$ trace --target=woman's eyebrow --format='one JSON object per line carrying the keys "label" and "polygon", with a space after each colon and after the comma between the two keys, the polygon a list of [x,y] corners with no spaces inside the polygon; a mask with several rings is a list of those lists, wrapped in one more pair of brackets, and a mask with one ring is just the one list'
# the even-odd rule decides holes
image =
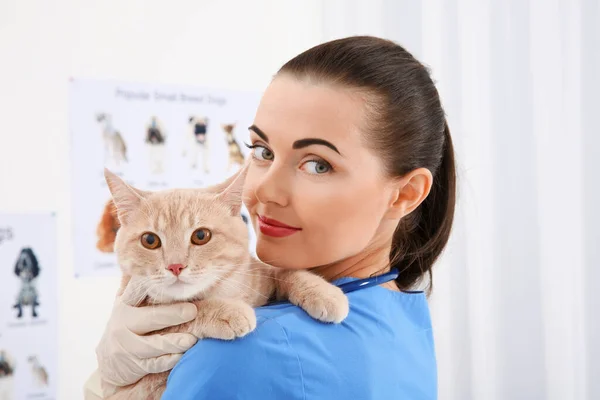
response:
{"label": "woman's eyebrow", "polygon": [[[307,138],[298,140],[293,143],[293,149],[299,149],[307,147],[313,145],[323,145],[330,148],[336,152],[341,155],[340,151],[338,150],[336,146],[329,142],[323,139],[315,138]],[[269,142],[267,135],[259,128],[253,124],[248,129],[254,132],[262,139],[267,143]]]}
{"label": "woman's eyebrow", "polygon": [[257,135],[267,143],[269,142],[267,135],[259,128],[255,125],[253,123],[248,129],[255,132]]}
{"label": "woman's eyebrow", "polygon": [[323,145],[327,147],[328,147],[336,152],[341,155],[341,154],[335,145],[323,139],[315,138],[305,138],[307,139],[302,139],[298,140],[293,143],[293,149],[298,149],[306,147],[313,145]]}

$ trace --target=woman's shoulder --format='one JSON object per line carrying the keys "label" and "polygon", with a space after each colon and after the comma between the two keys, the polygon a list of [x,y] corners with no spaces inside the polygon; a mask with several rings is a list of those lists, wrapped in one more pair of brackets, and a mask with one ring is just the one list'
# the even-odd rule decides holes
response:
{"label": "woman's shoulder", "polygon": [[[381,288],[373,288],[350,294],[350,314],[342,324],[326,324],[313,320],[301,309],[290,304],[257,308],[257,329],[243,338],[232,341],[224,341],[209,339],[202,340],[189,350],[171,373],[164,399],[195,399],[212,398],[209,393],[219,393],[219,399],[273,399],[350,398],[364,391],[367,398],[386,398],[371,395],[379,390],[382,396],[408,395],[415,399],[435,398],[436,382],[435,356],[427,303],[424,296],[393,293]],[[428,394],[415,397],[416,392]]]}
{"label": "woman's shoulder", "polygon": [[[285,316],[300,310],[290,306],[287,311],[273,314],[273,310],[257,309],[257,326],[255,330],[244,337],[231,341],[225,341],[214,339],[202,339],[185,354],[170,374],[167,386],[163,399],[211,399],[218,393],[218,399],[273,399],[284,398],[288,399],[303,398],[303,387],[302,372],[297,353],[289,339],[291,320]],[[313,321],[305,320],[307,326],[311,325]]]}

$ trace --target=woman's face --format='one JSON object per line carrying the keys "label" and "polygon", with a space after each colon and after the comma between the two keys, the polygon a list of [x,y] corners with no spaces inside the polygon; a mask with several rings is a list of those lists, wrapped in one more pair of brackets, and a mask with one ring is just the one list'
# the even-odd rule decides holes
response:
{"label": "woman's face", "polygon": [[361,131],[365,117],[364,103],[359,95],[348,90],[327,85],[304,82],[285,75],[276,78],[267,89],[258,108],[254,124],[250,129],[253,158],[246,178],[244,200],[257,234],[257,255],[264,262],[283,268],[302,269],[332,264],[359,254],[375,243],[388,243],[391,239],[390,227],[384,228],[385,215],[390,206],[394,188],[385,177],[381,160],[365,144],[367,139]]}

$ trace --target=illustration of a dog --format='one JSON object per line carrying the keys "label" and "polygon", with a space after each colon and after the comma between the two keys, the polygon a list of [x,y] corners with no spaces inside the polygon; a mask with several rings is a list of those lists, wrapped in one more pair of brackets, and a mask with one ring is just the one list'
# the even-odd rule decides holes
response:
{"label": "illustration of a dog", "polygon": [[32,306],[32,317],[37,317],[36,307],[39,306],[38,293],[35,284],[35,280],[38,276],[40,272],[39,264],[36,256],[31,248],[23,248],[16,263],[14,273],[21,281],[21,288],[17,298],[16,304],[12,307],[18,310],[17,318],[21,318],[23,315],[23,306]]}
{"label": "illustration of a dog", "polygon": [[145,141],[147,145],[150,164],[150,169],[153,174],[160,174],[164,171],[166,139],[164,129],[156,116],[152,116],[149,123],[146,128]]}
{"label": "illustration of a dog", "polygon": [[228,167],[228,172],[233,165],[237,164],[240,166],[244,165],[245,160],[239,144],[235,138],[233,132],[235,128],[235,124],[223,124],[222,128],[225,133],[228,147],[229,160]]}
{"label": "illustration of a dog", "polygon": [[123,162],[127,162],[127,148],[124,140],[120,132],[115,129],[112,124],[112,118],[110,114],[103,113],[99,113],[96,117],[97,122],[101,124],[102,130],[102,135],[104,143],[104,161],[105,165],[111,158],[117,166]]}
{"label": "illustration of a dog", "polygon": [[31,370],[35,383],[37,387],[43,387],[48,386],[48,375],[47,371],[40,363],[36,356],[28,356],[28,361],[31,365]]}
{"label": "illustration of a dog", "polygon": [[184,149],[183,154],[188,157],[190,168],[196,168],[198,156],[202,154],[203,170],[207,175],[209,172],[209,142],[207,137],[208,119],[203,117],[197,117],[191,116],[189,119],[190,130],[188,134],[185,143],[186,148]]}

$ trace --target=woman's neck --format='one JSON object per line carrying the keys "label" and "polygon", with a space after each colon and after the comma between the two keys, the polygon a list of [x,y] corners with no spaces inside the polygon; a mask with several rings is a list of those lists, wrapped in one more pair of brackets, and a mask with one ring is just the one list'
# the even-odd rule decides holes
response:
{"label": "woman's neck", "polygon": [[[343,277],[366,278],[372,276],[382,274],[390,270],[389,259],[391,244],[385,244],[387,245],[375,246],[367,249],[356,255],[334,263],[312,268],[311,272],[316,273],[328,281],[333,281]],[[381,286],[394,290],[399,290],[393,281]]]}

